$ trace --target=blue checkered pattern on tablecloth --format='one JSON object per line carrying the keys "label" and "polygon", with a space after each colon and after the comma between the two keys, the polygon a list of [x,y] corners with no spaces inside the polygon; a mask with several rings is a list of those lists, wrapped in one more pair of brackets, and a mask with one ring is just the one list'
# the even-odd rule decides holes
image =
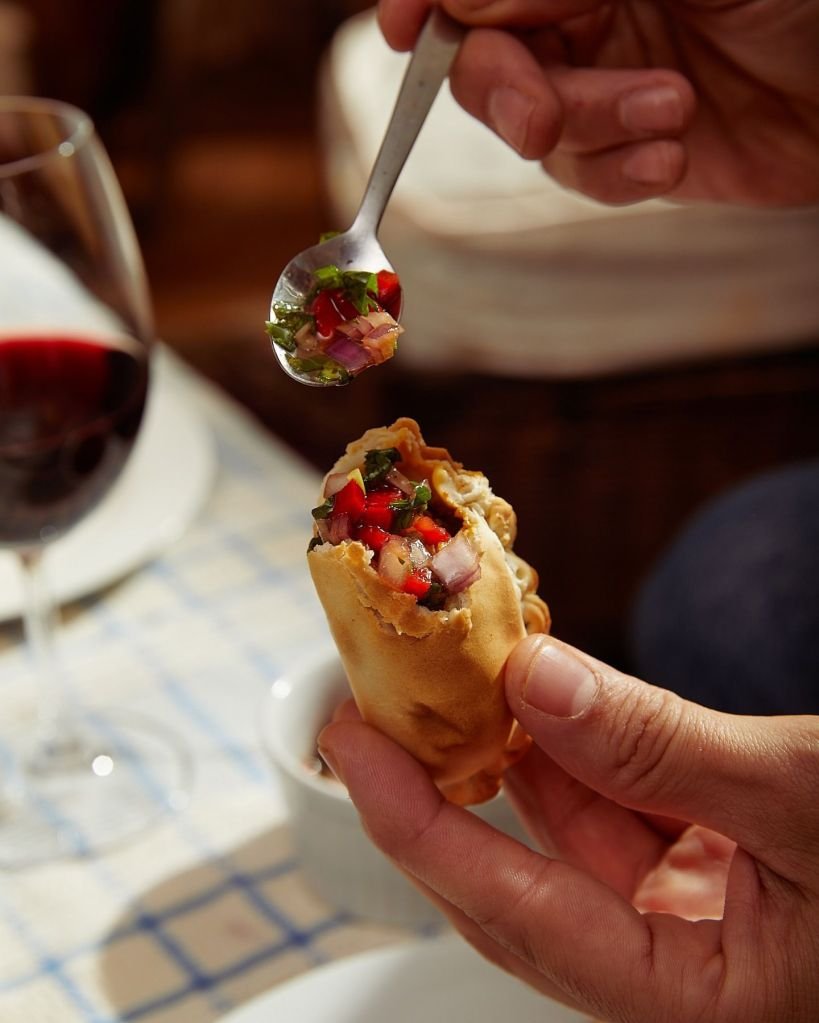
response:
{"label": "blue checkered pattern on tablecloth", "polygon": [[[100,596],[88,596],[67,609],[62,645],[74,697],[87,714],[110,707],[151,716],[182,737],[195,767],[189,804],[134,841],[97,859],[73,859],[0,875],[0,1019],[5,1023],[122,1023],[207,1023],[282,980],[339,956],[404,938],[406,934],[348,919],[315,896],[304,884],[290,843],[283,803],[267,762],[257,728],[258,709],[273,680],[307,650],[330,642],[303,557],[318,476],[164,351],[158,360],[160,377],[200,414],[216,447],[217,475],[207,503],[186,533],[163,554]],[[0,626],[0,770],[8,770],[11,745],[31,728],[30,678],[16,623]]]}

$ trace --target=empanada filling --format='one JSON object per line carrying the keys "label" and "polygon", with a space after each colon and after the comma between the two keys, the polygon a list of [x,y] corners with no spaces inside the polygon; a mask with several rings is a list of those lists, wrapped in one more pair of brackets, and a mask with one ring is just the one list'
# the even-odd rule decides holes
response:
{"label": "empanada filling", "polygon": [[397,448],[367,450],[361,465],[346,473],[332,473],[326,478],[323,503],[312,510],[316,532],[309,549],[324,543],[338,544],[357,540],[373,553],[372,565],[386,586],[398,592],[411,595],[422,605],[432,610],[442,609],[449,597],[463,591],[480,577],[480,566],[477,552],[461,527],[462,523],[445,503],[436,499],[428,479],[412,480],[402,470],[402,455]]}

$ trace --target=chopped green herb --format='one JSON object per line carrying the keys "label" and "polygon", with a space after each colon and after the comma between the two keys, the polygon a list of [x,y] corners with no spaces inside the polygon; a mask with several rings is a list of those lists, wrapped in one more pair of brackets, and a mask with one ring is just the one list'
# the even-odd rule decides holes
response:
{"label": "chopped green herb", "polygon": [[334,504],[334,500],[332,496],[326,499],[322,504],[312,509],[311,514],[315,520],[326,519],[332,512]]}
{"label": "chopped green herb", "polygon": [[277,324],[296,333],[305,325],[313,322],[314,317],[303,308],[283,302],[276,302],[272,307],[276,320]]}
{"label": "chopped green herb", "polygon": [[430,610],[440,610],[443,606],[445,602],[447,594],[446,588],[439,581],[433,580],[428,591],[423,597],[418,599],[418,604],[425,607]]}
{"label": "chopped green herb", "polygon": [[360,314],[365,315],[372,310],[377,308],[378,281],[375,273],[364,271],[344,271],[334,264],[329,264],[312,271],[318,287],[308,298],[312,299],[317,291],[332,289],[341,290]]}
{"label": "chopped green herb", "polygon": [[431,498],[431,490],[426,481],[415,485],[415,491],[414,495],[403,500],[389,503],[389,508],[396,513],[394,528],[399,530],[408,528],[416,512],[422,512]]}
{"label": "chopped green herb", "polygon": [[335,230],[330,230],[320,234],[319,243],[323,243],[332,239],[339,236],[342,232]]}
{"label": "chopped green herb", "polygon": [[322,288],[338,288],[343,286],[343,275],[341,270],[333,263],[313,270],[313,276]]}
{"label": "chopped green herb", "polygon": [[400,460],[401,456],[397,448],[375,449],[366,452],[364,466],[362,474],[365,485],[370,485],[380,482],[387,474],[393,465]]}
{"label": "chopped green herb", "polygon": [[305,325],[313,323],[315,319],[303,309],[283,302],[274,303],[272,310],[276,320],[266,322],[266,330],[272,341],[287,352],[294,352],[297,347],[295,336]]}
{"label": "chopped green herb", "polygon": [[298,358],[288,354],[288,364],[298,373],[311,375],[324,382],[330,382],[347,383],[352,379],[352,375],[342,366],[327,356],[318,356],[311,358]]}
{"label": "chopped green herb", "polygon": [[268,321],[265,325],[266,331],[274,343],[288,352],[294,352],[297,346],[293,335],[291,331],[281,326],[277,322]]}
{"label": "chopped green herb", "polygon": [[377,308],[376,296],[378,291],[377,276],[372,273],[351,271],[344,274],[344,285],[345,294],[356,308],[360,314],[365,315],[373,309]]}

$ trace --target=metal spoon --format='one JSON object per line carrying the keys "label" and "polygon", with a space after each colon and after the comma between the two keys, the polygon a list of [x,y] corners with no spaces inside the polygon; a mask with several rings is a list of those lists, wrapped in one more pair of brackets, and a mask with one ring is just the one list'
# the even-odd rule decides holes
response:
{"label": "metal spoon", "polygon": [[[348,230],[301,252],[288,263],[277,282],[271,301],[270,322],[276,323],[275,306],[280,302],[303,309],[309,292],[316,285],[311,272],[330,263],[344,270],[362,270],[372,272],[393,269],[377,240],[377,232],[388,200],[430,108],[449,70],[463,35],[463,28],[436,6],[432,10],[423,28],[403,80],[392,115],[370,176],[358,213]],[[347,381],[327,381],[315,379],[294,369],[288,361],[288,352],[273,343],[273,349],[282,368],[293,379],[309,386],[336,386]]]}

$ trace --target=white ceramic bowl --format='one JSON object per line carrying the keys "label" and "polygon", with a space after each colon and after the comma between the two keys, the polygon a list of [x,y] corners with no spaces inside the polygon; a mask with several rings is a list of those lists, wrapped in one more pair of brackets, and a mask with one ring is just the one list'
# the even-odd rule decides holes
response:
{"label": "white ceramic bowl", "polygon": [[[439,913],[367,838],[354,807],[342,785],[329,775],[318,773],[316,736],[331,717],[334,707],[350,695],[344,672],[336,653],[326,653],[288,672],[273,683],[261,717],[263,744],[279,777],[290,818],[296,848],[306,880],[322,898],[340,909],[381,923],[420,928],[443,922]],[[501,795],[473,810],[494,826],[523,841],[527,841],[508,803]]]}

